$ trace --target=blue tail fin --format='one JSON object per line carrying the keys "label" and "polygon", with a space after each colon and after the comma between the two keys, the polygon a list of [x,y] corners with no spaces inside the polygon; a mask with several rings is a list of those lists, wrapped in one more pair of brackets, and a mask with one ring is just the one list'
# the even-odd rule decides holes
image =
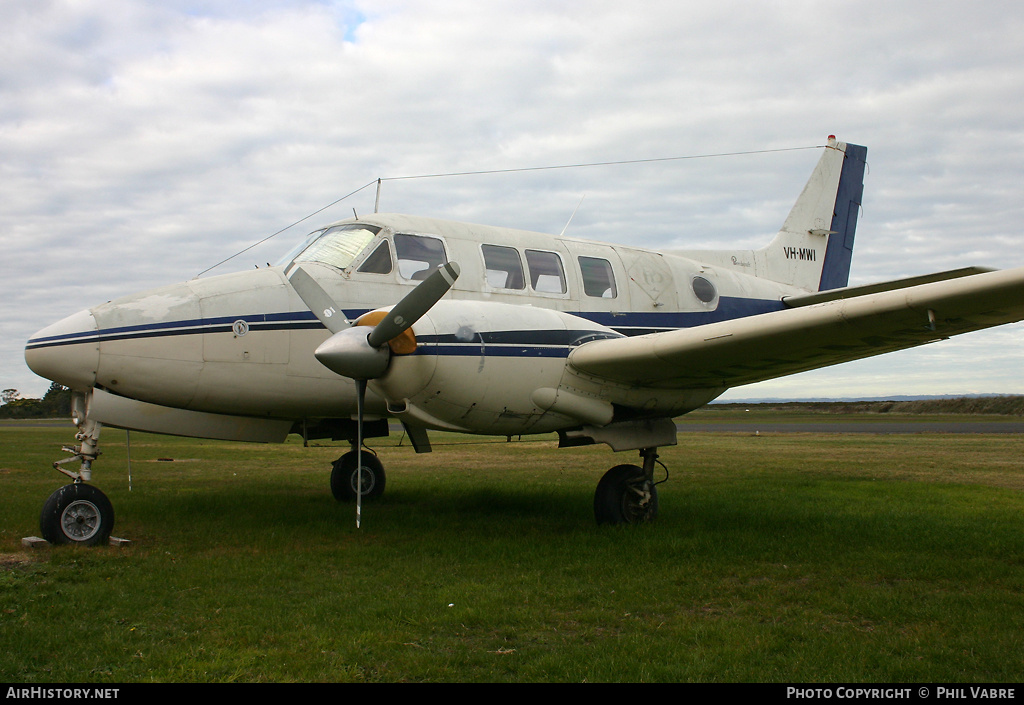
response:
{"label": "blue tail fin", "polygon": [[840,143],[831,135],[821,158],[778,233],[769,245],[755,252],[758,275],[811,292],[846,286],[848,282],[858,213],[862,195],[866,153],[865,147]]}
{"label": "blue tail fin", "polygon": [[847,144],[836,197],[834,213],[830,229],[831,233],[826,247],[825,260],[822,270],[819,291],[844,287],[848,285],[857,221],[863,193],[863,180],[866,162],[867,148],[862,146]]}

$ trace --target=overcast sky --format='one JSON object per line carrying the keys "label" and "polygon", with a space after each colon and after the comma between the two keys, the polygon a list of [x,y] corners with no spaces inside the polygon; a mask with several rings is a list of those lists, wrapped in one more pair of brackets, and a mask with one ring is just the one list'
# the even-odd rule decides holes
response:
{"label": "overcast sky", "polygon": [[[716,2],[401,1],[4,0],[0,5],[0,301],[0,387],[39,397],[49,385],[24,364],[23,344],[36,330],[75,311],[145,288],[179,282],[380,177],[743,152],[781,151],[634,165],[384,182],[381,209],[558,233],[585,194],[567,234],[653,248],[759,248],[779,228],[818,157],[828,135],[867,146],[869,166],[850,281],[857,284],[965,266],[1024,267],[1020,225],[1024,220],[1024,5],[1019,2],[842,1]],[[1024,327],[1018,324],[922,348],[734,390],[731,397],[887,396],[901,394],[1024,393]],[[374,188],[370,187],[212,272],[222,273],[272,261],[316,225],[373,210]]]}

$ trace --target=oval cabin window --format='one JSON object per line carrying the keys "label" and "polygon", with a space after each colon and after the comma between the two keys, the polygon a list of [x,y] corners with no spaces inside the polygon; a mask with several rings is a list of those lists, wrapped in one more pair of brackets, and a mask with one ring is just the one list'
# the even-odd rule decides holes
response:
{"label": "oval cabin window", "polygon": [[717,294],[716,288],[712,282],[705,278],[700,276],[696,276],[692,278],[691,286],[693,291],[699,300],[705,303],[711,303],[716,298]]}

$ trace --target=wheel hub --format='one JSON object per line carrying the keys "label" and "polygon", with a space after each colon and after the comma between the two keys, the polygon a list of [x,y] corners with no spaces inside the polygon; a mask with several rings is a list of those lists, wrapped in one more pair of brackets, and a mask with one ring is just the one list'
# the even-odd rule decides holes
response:
{"label": "wheel hub", "polygon": [[644,520],[649,511],[652,498],[652,494],[649,489],[651,483],[645,482],[629,484],[623,494],[623,514],[629,523],[637,523]]}
{"label": "wheel hub", "polygon": [[361,473],[361,494],[365,496],[371,493],[376,483],[376,478],[374,472],[364,464],[360,471],[354,471],[350,477],[350,483],[353,494],[359,491],[359,476]]}
{"label": "wheel hub", "polygon": [[93,537],[100,530],[101,522],[101,512],[94,503],[84,500],[80,500],[70,503],[61,514],[61,527],[65,535],[73,541],[86,541]]}

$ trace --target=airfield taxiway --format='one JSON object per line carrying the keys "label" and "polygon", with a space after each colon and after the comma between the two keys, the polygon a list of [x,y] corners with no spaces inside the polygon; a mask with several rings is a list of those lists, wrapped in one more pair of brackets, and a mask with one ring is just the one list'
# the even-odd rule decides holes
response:
{"label": "airfield taxiway", "polygon": [[826,422],[770,422],[766,423],[692,422],[677,423],[677,430],[681,433],[707,432],[716,433],[829,433],[906,434],[929,433],[968,433],[977,434],[1000,433],[1024,433],[1024,420],[934,421],[886,421],[880,422],[836,419]]}

